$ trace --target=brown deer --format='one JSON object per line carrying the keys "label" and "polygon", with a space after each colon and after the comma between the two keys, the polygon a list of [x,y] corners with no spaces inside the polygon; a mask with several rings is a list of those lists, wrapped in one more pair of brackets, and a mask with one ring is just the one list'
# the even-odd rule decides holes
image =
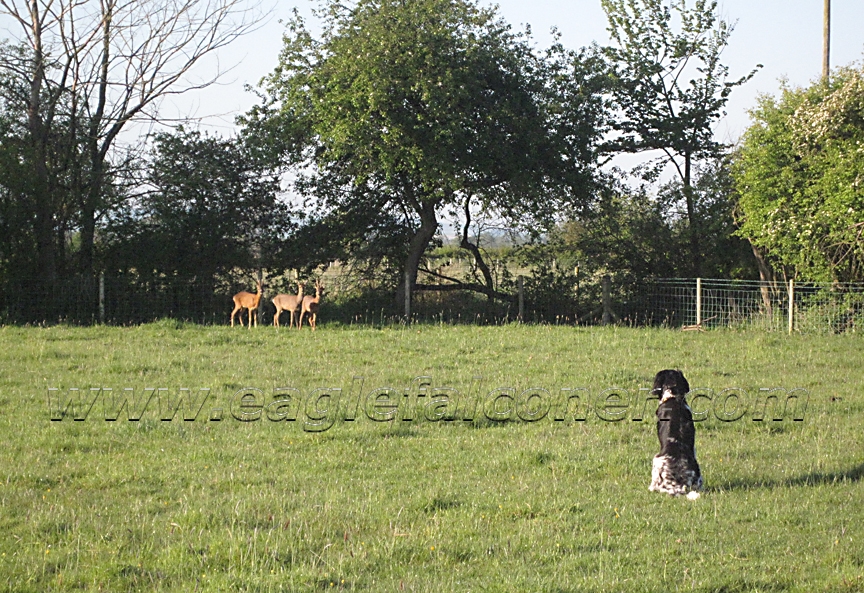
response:
{"label": "brown deer", "polygon": [[[242,309],[247,309],[249,316],[249,328],[251,329],[253,321],[253,311],[257,311],[262,294],[262,284],[261,280],[257,280],[257,293],[253,294],[246,291],[241,291],[233,296],[234,308],[231,315],[231,326],[234,327],[234,317],[240,311],[240,323],[242,327]],[[255,316],[255,324],[257,328],[257,316]]]}
{"label": "brown deer", "polygon": [[274,318],[274,327],[280,327],[279,318],[281,313],[284,311],[290,312],[290,323],[289,327],[293,327],[295,314],[301,307],[303,300],[303,284],[298,281],[298,294],[278,294],[271,300],[276,308],[276,312]]}
{"label": "brown deer", "polygon": [[320,283],[317,279],[315,283],[316,293],[314,297],[308,295],[303,297],[300,315],[298,322],[298,329],[302,328],[302,322],[305,313],[309,313],[309,325],[313,331],[316,329],[317,315],[319,309],[322,285]]}

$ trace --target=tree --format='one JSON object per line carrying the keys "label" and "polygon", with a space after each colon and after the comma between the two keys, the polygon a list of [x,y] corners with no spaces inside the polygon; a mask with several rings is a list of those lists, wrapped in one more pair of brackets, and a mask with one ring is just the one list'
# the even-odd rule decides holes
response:
{"label": "tree", "polygon": [[254,28],[257,20],[241,0],[122,0],[0,0],[0,13],[19,25],[19,41],[27,46],[29,54],[18,72],[28,85],[26,138],[33,176],[28,190],[35,210],[34,223],[39,266],[43,280],[50,282],[57,276],[57,257],[54,226],[60,206],[57,197],[63,188],[56,185],[57,176],[51,167],[51,142],[60,130],[72,137],[83,166],[70,189],[80,241],[78,270],[89,275],[92,271],[96,223],[111,205],[104,202],[111,192],[105,185],[112,175],[111,157],[123,160],[114,150],[120,133],[133,121],[157,122],[159,98],[211,85],[222,73],[191,83],[186,76],[200,59]]}
{"label": "tree", "polygon": [[662,169],[671,164],[680,183],[687,216],[692,274],[702,275],[702,258],[699,245],[702,228],[692,184],[695,162],[719,158],[726,148],[714,139],[714,125],[721,116],[731,91],[751,78],[756,71],[736,80],[728,81],[728,67],[720,62],[721,53],[728,43],[733,27],[717,16],[717,0],[696,0],[690,9],[687,0],[601,0],[609,21],[609,32],[616,46],[605,49],[617,79],[612,96],[621,116],[615,127],[618,134],[610,143],[607,150],[636,153],[657,151],[661,154],[639,168],[646,179],[656,179]]}
{"label": "tree", "polygon": [[277,199],[280,185],[278,177],[237,139],[221,139],[181,128],[172,134],[158,133],[146,176],[147,191],[136,200],[138,205],[132,212],[124,208],[108,223],[106,263],[112,270],[133,273],[141,280],[168,279],[197,283],[205,289],[212,289],[215,278],[236,268],[253,270],[264,267],[277,270],[295,266],[286,243],[294,225],[289,207]]}
{"label": "tree", "polygon": [[[278,148],[288,164],[301,173],[295,189],[314,200],[330,219],[345,219],[336,213],[369,211],[369,215],[349,219],[350,236],[364,236],[368,224],[384,222],[409,231],[402,267],[412,288],[416,283],[419,262],[438,230],[441,213],[493,208],[510,221],[548,223],[562,204],[587,202],[593,178],[593,146],[598,136],[599,96],[581,64],[575,67],[572,56],[559,47],[543,57],[535,54],[526,35],[517,35],[489,9],[481,9],[466,0],[362,0],[349,6],[330,0],[324,2],[322,39],[313,39],[299,18],[291,22],[277,70],[266,80],[264,102],[245,118],[249,133],[262,136],[261,145]],[[492,286],[477,287],[491,295]]]}
{"label": "tree", "polygon": [[[28,219],[32,206],[25,201],[28,194],[27,181],[30,177],[22,164],[25,160],[21,139],[26,125],[26,115],[16,104],[16,100],[27,92],[7,67],[1,67],[0,72],[0,284],[5,285],[11,276],[33,270],[37,267],[33,257],[35,245]],[[12,61],[18,53],[4,42],[0,42],[0,65]]]}
{"label": "tree", "polygon": [[[81,161],[80,156],[81,141],[63,120],[52,127],[43,147],[39,147],[39,158],[34,158],[36,150],[29,129],[32,119],[28,110],[32,97],[32,90],[27,74],[32,64],[31,53],[26,46],[9,44],[0,41],[0,154],[2,209],[0,224],[3,228],[0,264],[0,278],[4,285],[14,284],[24,278],[36,277],[47,258],[53,263],[56,255],[58,269],[62,271],[66,244],[66,230],[70,228],[74,215],[70,209],[71,186],[80,176]],[[68,110],[70,106],[70,93],[62,93],[55,98],[55,110]],[[38,189],[46,186],[51,190],[46,194]],[[52,62],[45,66],[50,69],[57,65]]]}
{"label": "tree", "polygon": [[864,69],[837,69],[829,83],[823,79],[806,88],[783,88],[779,99],[764,95],[751,113],[753,124],[746,132],[735,160],[734,177],[740,197],[738,206],[740,235],[747,238],[766,260],[787,277],[807,280],[864,281],[864,152]]}

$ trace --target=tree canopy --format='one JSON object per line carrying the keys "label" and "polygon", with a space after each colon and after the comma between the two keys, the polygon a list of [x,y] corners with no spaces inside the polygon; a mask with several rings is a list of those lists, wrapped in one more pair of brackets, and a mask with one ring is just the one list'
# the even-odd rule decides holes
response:
{"label": "tree canopy", "polygon": [[154,150],[143,179],[146,190],[137,200],[135,210],[123,209],[113,214],[105,229],[107,238],[106,265],[113,272],[132,273],[140,280],[171,279],[213,287],[217,274],[225,275],[235,269],[255,270],[265,267],[274,271],[298,265],[296,256],[287,248],[287,240],[295,221],[288,206],[277,198],[280,184],[276,175],[238,139],[223,139],[180,128],[172,133],[164,133],[156,135]]}
{"label": "tree canopy", "polygon": [[[18,196],[33,215],[20,231],[33,246],[35,267],[27,273],[48,287],[69,269],[89,277],[93,274],[97,225],[115,204],[117,172],[133,163],[139,155],[120,148],[118,138],[134,122],[160,122],[158,107],[162,98],[211,85],[223,72],[191,82],[189,75],[202,58],[255,28],[260,19],[255,7],[247,7],[239,0],[117,0],[58,2],[51,0],[0,0],[0,13],[13,44],[0,48],[0,66],[24,93],[17,93],[6,105],[23,115],[23,133],[17,137],[30,181]],[[74,257],[67,253],[68,233],[76,234]]]}
{"label": "tree canopy", "polygon": [[266,101],[245,118],[250,133],[259,135],[261,144],[277,148],[299,175],[295,190],[314,197],[323,217],[339,212],[371,210],[372,214],[340,221],[350,226],[349,236],[364,235],[377,219],[389,218],[408,231],[402,268],[416,283],[418,262],[439,228],[441,213],[493,209],[503,218],[530,227],[549,223],[564,204],[586,203],[592,190],[595,145],[599,137],[602,112],[596,60],[566,52],[558,45],[542,56],[533,51],[528,35],[516,34],[489,9],[482,9],[467,0],[362,0],[349,6],[330,0],[321,5],[326,16],[320,40],[312,37],[298,17],[291,23],[277,69],[265,82]]}
{"label": "tree canopy", "polygon": [[821,80],[806,88],[784,87],[779,98],[763,96],[752,113],[753,124],[746,132],[734,166],[735,183],[739,194],[739,233],[764,253],[765,258],[788,277],[809,280],[864,281],[864,150],[864,70],[848,68],[834,72],[829,83]]}
{"label": "tree canopy", "polygon": [[728,43],[733,27],[718,16],[717,0],[695,0],[691,7],[687,0],[601,0],[609,21],[608,29],[614,45],[606,49],[615,81],[613,88],[614,104],[619,113],[613,120],[617,135],[611,139],[608,149],[612,152],[660,153],[637,168],[647,179],[656,179],[661,170],[671,164],[680,182],[680,196],[685,204],[693,275],[700,276],[704,256],[699,236],[703,230],[692,182],[694,163],[719,159],[727,149],[714,138],[714,125],[722,116],[731,91],[751,78],[756,70],[741,78],[729,80],[729,69],[721,61],[721,55]]}

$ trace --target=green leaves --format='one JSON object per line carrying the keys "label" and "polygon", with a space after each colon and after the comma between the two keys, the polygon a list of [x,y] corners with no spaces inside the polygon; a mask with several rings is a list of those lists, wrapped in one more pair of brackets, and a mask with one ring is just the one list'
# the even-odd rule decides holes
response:
{"label": "green leaves", "polygon": [[618,134],[608,142],[606,150],[613,154],[619,152],[644,153],[651,156],[634,170],[648,181],[656,181],[667,166],[672,167],[681,183],[680,200],[686,203],[690,243],[691,275],[698,277],[703,275],[699,234],[704,225],[697,215],[698,207],[692,185],[693,164],[720,158],[727,148],[714,139],[714,125],[722,115],[731,90],[749,80],[756,71],[735,81],[727,81],[728,68],[720,62],[720,56],[728,41],[733,28],[717,16],[717,0],[696,0],[690,8],[688,0],[602,0],[609,20],[609,32],[617,47],[604,48],[613,72],[613,104],[618,113],[613,125]]}
{"label": "green leaves", "polygon": [[161,276],[211,284],[217,275],[240,269],[267,267],[273,270],[293,266],[285,249],[286,239],[293,226],[292,214],[286,204],[276,199],[279,188],[278,178],[237,139],[224,139],[181,128],[170,134],[159,134],[147,173],[147,190],[137,202],[137,211],[122,211],[113,216],[106,229],[106,258],[109,269],[125,271],[133,269],[144,279]]}
{"label": "green leaves", "polygon": [[609,32],[616,46],[604,48],[615,74],[614,101],[621,114],[616,126],[621,135],[609,148],[631,152],[662,150],[665,154],[660,159],[663,164],[675,163],[683,177],[683,167],[674,161],[678,158],[713,158],[720,155],[724,148],[713,139],[713,125],[721,116],[731,90],[747,81],[756,71],[737,80],[727,81],[728,68],[720,62],[720,56],[728,41],[733,28],[717,16],[717,1],[697,0],[690,9],[686,0],[602,0],[609,22]]}
{"label": "green leaves", "polygon": [[864,279],[864,245],[861,234],[864,223],[864,83],[861,70],[846,69],[836,72],[829,87],[820,81],[807,88],[784,88],[780,98],[763,97],[752,115],[754,123],[745,135],[734,169],[736,185],[740,196],[740,234],[765,251],[769,259],[788,274],[802,279],[848,281]]}
{"label": "green leaves", "polygon": [[[345,236],[363,236],[361,225],[398,224],[417,233],[411,238],[406,265],[410,273],[437,230],[440,213],[462,208],[466,200],[519,226],[550,221],[563,203],[585,202],[592,190],[595,147],[601,131],[600,62],[595,56],[571,53],[556,45],[543,56],[534,51],[528,35],[515,33],[494,12],[467,0],[361,0],[349,7],[332,0],[322,2],[323,29],[319,40],[312,39],[298,18],[291,23],[278,69],[264,82],[265,102],[245,118],[259,143],[279,149],[285,164],[305,175],[296,188],[322,207],[322,218],[354,222]],[[381,216],[345,217],[344,213],[359,211],[364,203]]]}

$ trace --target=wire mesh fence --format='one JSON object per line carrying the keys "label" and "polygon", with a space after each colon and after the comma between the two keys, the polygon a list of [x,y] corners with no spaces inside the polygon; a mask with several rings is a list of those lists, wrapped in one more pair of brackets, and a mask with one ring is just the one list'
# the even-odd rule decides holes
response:
{"label": "wire mesh fence", "polygon": [[124,325],[144,323],[165,318],[208,324],[227,322],[232,305],[231,295],[217,292],[212,285],[190,282],[137,282],[121,277],[85,277],[77,276],[48,282],[35,282],[0,291],[0,322],[16,324],[47,324],[64,323],[78,325],[101,323]]}
{"label": "wire mesh fence", "polygon": [[637,324],[658,324],[679,327],[708,328],[721,327],[739,328],[750,327],[770,331],[787,331],[845,333],[864,330],[864,283],[773,282],[711,279],[659,279],[644,283],[631,303],[623,303],[623,307],[630,320]]}
{"label": "wire mesh fence", "polygon": [[[739,280],[677,278],[648,280],[635,284],[607,282],[560,287],[551,295],[526,289],[522,319],[527,322],[590,325],[612,322],[626,325],[702,329],[726,327],[779,331],[846,333],[864,331],[864,283],[842,283],[766,282]],[[229,324],[236,286],[173,281],[139,282],[125,277],[71,278],[49,284],[28,285],[0,291],[0,322],[16,324],[138,324],[165,318],[204,324]],[[485,296],[453,291],[416,293],[410,320],[441,323],[507,323],[518,319],[517,295],[509,302],[486,303]],[[337,304],[340,285],[330,277],[333,292],[327,295],[322,311],[322,321],[337,320],[347,323],[380,325],[405,322],[392,296],[383,294],[344,305]],[[266,293],[261,306],[261,323],[271,323],[275,310],[269,300],[274,295]],[[249,322],[244,312],[241,323]]]}

